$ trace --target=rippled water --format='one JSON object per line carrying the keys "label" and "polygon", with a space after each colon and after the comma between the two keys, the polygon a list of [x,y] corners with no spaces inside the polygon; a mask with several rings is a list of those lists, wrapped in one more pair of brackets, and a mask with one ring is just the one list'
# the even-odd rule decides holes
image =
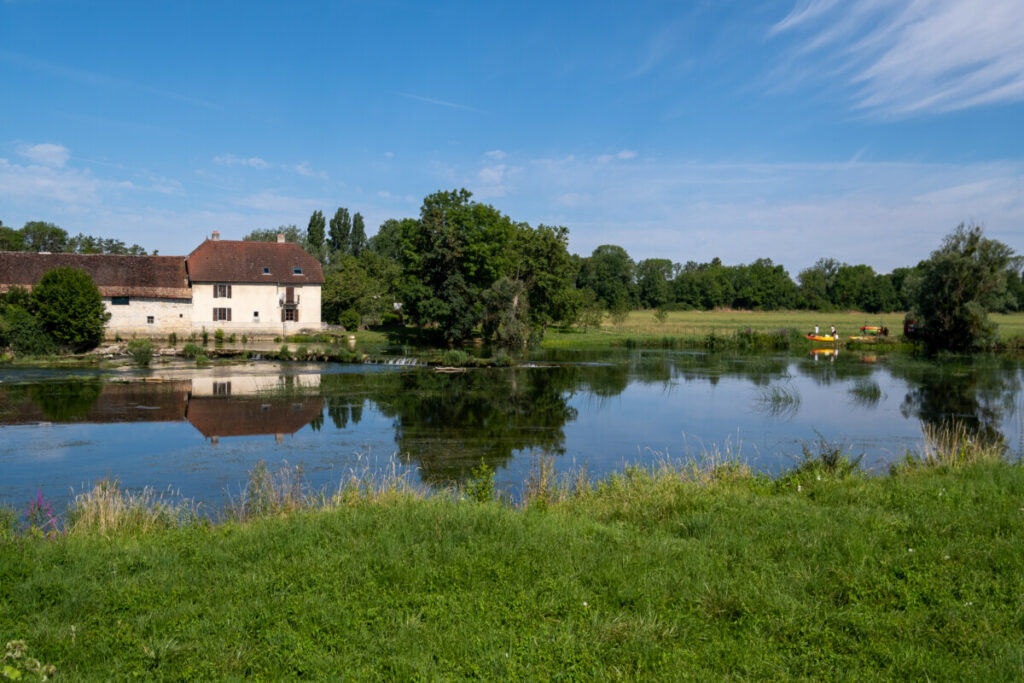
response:
{"label": "rippled water", "polygon": [[396,470],[431,486],[450,486],[483,460],[496,469],[499,487],[514,494],[539,456],[552,455],[560,472],[584,465],[596,477],[629,463],[649,463],[716,452],[737,455],[758,470],[775,473],[792,465],[806,444],[813,449],[819,439],[842,444],[853,454],[864,454],[863,465],[879,469],[921,443],[921,424],[958,419],[982,434],[1003,436],[1014,454],[1022,452],[1022,369],[1020,360],[988,357],[940,361],[856,353],[778,356],[623,350],[587,353],[546,353],[525,367],[440,374],[416,365],[331,365],[259,363],[203,368],[170,365],[150,372],[104,373],[9,369],[0,374],[0,502],[21,507],[41,487],[45,496],[60,503],[89,483],[108,476],[131,488],[169,488],[214,508],[240,492],[255,462],[302,464],[313,487],[331,487],[351,472]]}

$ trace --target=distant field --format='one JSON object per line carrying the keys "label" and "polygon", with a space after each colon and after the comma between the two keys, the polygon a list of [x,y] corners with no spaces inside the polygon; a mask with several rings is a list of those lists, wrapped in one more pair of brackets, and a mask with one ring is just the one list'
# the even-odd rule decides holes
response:
{"label": "distant field", "polygon": [[[679,311],[669,312],[664,322],[658,322],[653,310],[632,311],[621,325],[616,325],[606,316],[600,331],[590,330],[585,335],[578,331],[549,331],[544,346],[549,346],[608,343],[620,338],[650,335],[657,336],[703,336],[711,333],[731,335],[741,330],[768,332],[784,329],[795,329],[805,333],[812,331],[816,324],[824,334],[834,324],[842,337],[856,334],[862,325],[878,325],[888,327],[893,335],[901,334],[904,316],[903,312],[878,314],[850,311],[824,313],[813,311]],[[1024,312],[1009,315],[997,314],[991,317],[999,326],[999,336],[1004,339],[1016,336],[1024,336]]]}

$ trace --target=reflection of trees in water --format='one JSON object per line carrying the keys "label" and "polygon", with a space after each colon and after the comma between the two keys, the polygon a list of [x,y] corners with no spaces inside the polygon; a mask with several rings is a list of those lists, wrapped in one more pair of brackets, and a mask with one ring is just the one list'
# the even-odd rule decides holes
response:
{"label": "reflection of trees in water", "polygon": [[837,382],[845,382],[852,379],[869,377],[874,370],[872,363],[863,362],[861,355],[856,352],[848,352],[841,350],[834,360],[825,357],[815,360],[812,356],[803,358],[795,366],[798,373],[810,379],[819,386],[829,386]]}
{"label": "reflection of trees in water", "polygon": [[444,484],[457,480],[483,459],[493,468],[506,463],[517,450],[538,449],[551,453],[564,453],[564,424],[576,418],[576,410],[568,406],[567,399],[574,386],[576,372],[570,368],[538,368],[500,371],[479,371],[453,375],[418,372],[397,375],[398,380],[371,396],[382,413],[393,418],[399,452],[419,464],[423,480],[432,484]]}
{"label": "reflection of trees in water", "polygon": [[941,427],[960,421],[972,432],[983,438],[1001,440],[1005,438],[998,428],[1006,416],[1013,416],[1017,396],[1021,389],[1021,366],[1019,361],[1003,357],[977,356],[946,361],[935,361],[910,358],[897,360],[891,364],[893,374],[906,380],[910,386],[901,405],[901,413],[907,417],[916,417],[926,423]]}
{"label": "reflection of trees in water", "polygon": [[48,420],[55,422],[69,422],[80,421],[87,416],[102,392],[102,382],[98,381],[71,380],[65,382],[36,384],[31,386],[29,394],[31,398],[39,407]]}

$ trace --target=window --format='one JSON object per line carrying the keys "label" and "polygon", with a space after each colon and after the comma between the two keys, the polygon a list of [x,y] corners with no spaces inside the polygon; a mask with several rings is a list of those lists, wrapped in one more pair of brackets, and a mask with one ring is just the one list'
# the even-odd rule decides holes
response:
{"label": "window", "polygon": [[121,296],[119,297],[112,297],[111,301],[111,305],[129,305],[129,297],[125,296]]}
{"label": "window", "polygon": [[213,321],[231,321],[231,308],[213,308]]}
{"label": "window", "polygon": [[269,275],[270,273],[270,268],[268,267],[263,267],[262,271],[264,275]]}
{"label": "window", "polygon": [[225,382],[213,382],[213,394],[216,396],[227,396],[231,395],[231,381]]}
{"label": "window", "polygon": [[232,294],[232,286],[225,284],[215,284],[214,287],[214,298],[231,298]]}
{"label": "window", "polygon": [[284,317],[285,321],[297,321],[297,311],[294,309],[284,309]]}
{"label": "window", "polygon": [[293,267],[293,274],[298,275],[302,275],[302,268],[300,267]]}
{"label": "window", "polygon": [[154,324],[155,321],[155,317],[153,316],[147,316],[147,323],[150,324]]}
{"label": "window", "polygon": [[253,318],[258,321],[259,317],[259,311],[254,311],[253,314]]}

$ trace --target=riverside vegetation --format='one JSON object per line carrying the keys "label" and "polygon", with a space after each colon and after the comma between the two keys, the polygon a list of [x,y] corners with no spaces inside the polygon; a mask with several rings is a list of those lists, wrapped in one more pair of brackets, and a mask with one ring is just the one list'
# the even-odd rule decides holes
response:
{"label": "riverside vegetation", "polygon": [[462,490],[428,495],[395,476],[380,481],[354,474],[333,491],[308,491],[298,470],[253,470],[248,489],[217,524],[161,496],[130,494],[107,482],[78,498],[57,530],[45,518],[54,516],[41,499],[28,511],[38,518],[27,530],[11,510],[0,526],[0,634],[68,678],[295,678],[557,678],[964,679],[1009,680],[1024,676],[1020,650],[1024,580],[1018,565],[1024,536],[1024,467],[1006,460],[1003,444],[983,441],[955,425],[926,430],[924,445],[885,476],[865,476],[840,445],[824,442],[805,448],[803,463],[775,480],[752,474],[741,462],[714,453],[703,461],[634,468],[593,483],[583,474],[556,480],[550,460],[540,459],[518,504],[494,500],[487,467]]}

